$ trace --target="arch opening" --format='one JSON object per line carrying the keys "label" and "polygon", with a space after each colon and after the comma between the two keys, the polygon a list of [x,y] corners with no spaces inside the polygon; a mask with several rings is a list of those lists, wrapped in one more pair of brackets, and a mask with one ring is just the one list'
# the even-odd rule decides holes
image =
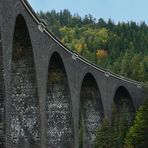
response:
{"label": "arch opening", "polygon": [[70,148],[74,147],[74,131],[72,113],[72,108],[71,97],[69,88],[68,81],[64,65],[62,60],[58,53],[55,52],[51,57],[48,71],[47,90],[46,105],[47,125],[47,145],[48,147],[57,148],[57,147],[64,148]]}
{"label": "arch opening", "polygon": [[114,101],[116,108],[117,112],[118,120],[120,120],[119,118],[123,116],[123,114],[127,114],[128,116],[128,121],[130,124],[133,119],[135,114],[135,109],[133,104],[132,99],[128,91],[125,87],[121,86],[116,90],[116,91],[114,99]]}
{"label": "arch opening", "polygon": [[89,73],[85,75],[85,76],[82,83],[80,95],[81,102],[80,113],[79,125],[80,135],[78,136],[83,136],[78,138],[81,139],[80,144],[81,147],[92,147],[94,146],[94,142],[96,137],[96,133],[97,129],[101,126],[103,117],[104,115],[103,107],[101,97],[101,95],[95,79],[94,78],[92,74]]}
{"label": "arch opening", "polygon": [[22,15],[18,15],[16,19],[15,30],[14,28],[13,46],[11,74],[11,98],[10,103],[11,101],[10,108],[10,127],[9,132],[8,143],[10,143],[12,148],[39,148],[40,143],[39,128],[39,103],[37,89],[36,75],[33,55],[33,51],[30,37],[28,29],[25,21]]}
{"label": "arch opening", "polygon": [[5,110],[4,95],[4,86],[3,71],[3,56],[2,52],[3,54],[2,48],[1,33],[1,26],[0,29],[0,147],[3,148],[5,147],[5,129],[4,125],[5,121]]}

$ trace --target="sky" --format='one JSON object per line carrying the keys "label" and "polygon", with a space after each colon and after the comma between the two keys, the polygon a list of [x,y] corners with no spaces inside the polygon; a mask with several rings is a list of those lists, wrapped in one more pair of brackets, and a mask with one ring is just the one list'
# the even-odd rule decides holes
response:
{"label": "sky", "polygon": [[53,9],[59,12],[61,10],[65,9],[69,9],[72,14],[77,13],[81,16],[83,17],[87,14],[90,14],[97,19],[102,18],[107,21],[110,17],[116,24],[119,20],[120,22],[125,21],[123,22],[131,21],[131,20],[136,22],[139,23],[143,21],[145,21],[148,25],[148,0],[28,0],[28,1],[35,11],[39,11],[41,10],[44,12],[53,10]]}

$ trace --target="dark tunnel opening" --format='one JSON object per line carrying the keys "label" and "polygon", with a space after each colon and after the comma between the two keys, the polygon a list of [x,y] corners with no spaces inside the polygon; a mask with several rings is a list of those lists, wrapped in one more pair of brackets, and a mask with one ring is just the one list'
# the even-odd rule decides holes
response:
{"label": "dark tunnel opening", "polygon": [[39,103],[37,89],[36,75],[33,55],[33,51],[29,34],[27,26],[24,19],[22,15],[18,15],[16,21],[14,33],[13,44],[12,62],[11,75],[11,98],[10,103],[11,101],[10,108],[10,122],[8,142],[11,146],[11,148],[39,148],[40,143],[39,128]]}
{"label": "dark tunnel opening", "polygon": [[48,71],[47,90],[46,110],[47,120],[47,147],[58,148],[56,147],[65,148],[73,148],[74,146],[74,131],[72,113],[72,108],[71,97],[68,82],[66,73],[64,65],[61,58],[58,53],[55,52],[51,57]]}
{"label": "dark tunnel opening", "polygon": [[94,142],[96,137],[96,133],[97,129],[101,126],[103,117],[104,115],[103,107],[102,103],[101,96],[99,89],[96,82],[94,78],[91,74],[87,73],[83,80],[83,82],[81,87],[80,100],[81,98],[80,117],[80,121],[79,125],[80,135],[78,135],[82,137],[79,137],[80,141],[80,147],[94,147]]}

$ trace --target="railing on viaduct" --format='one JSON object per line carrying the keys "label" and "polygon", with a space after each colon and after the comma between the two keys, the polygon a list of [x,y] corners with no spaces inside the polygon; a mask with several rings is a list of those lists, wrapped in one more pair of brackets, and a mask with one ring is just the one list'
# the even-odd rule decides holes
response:
{"label": "railing on viaduct", "polygon": [[5,148],[44,148],[48,147],[55,148],[79,148],[79,131],[83,125],[84,130],[83,139],[84,147],[93,147],[93,145],[97,128],[100,127],[104,116],[110,116],[111,112],[111,107],[114,102],[118,111],[121,107],[124,99],[132,117],[135,111],[144,101],[145,90],[144,85],[140,83],[115,74],[106,70],[96,66],[74,52],[70,50],[64,45],[53,35],[48,31],[44,22],[40,21],[26,0],[1,0],[0,3],[0,147]]}

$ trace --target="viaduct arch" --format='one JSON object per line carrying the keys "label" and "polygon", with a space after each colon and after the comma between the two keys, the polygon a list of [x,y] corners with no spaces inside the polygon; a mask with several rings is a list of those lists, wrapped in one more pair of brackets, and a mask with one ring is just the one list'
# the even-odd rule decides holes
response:
{"label": "viaduct arch", "polygon": [[80,106],[81,104],[80,111],[80,118],[79,123],[80,129],[81,131],[83,127],[83,133],[84,145],[82,146],[87,147],[93,147],[93,143],[95,139],[96,135],[97,127],[98,129],[101,125],[103,117],[104,111],[103,112],[103,107],[102,103],[101,96],[100,92],[95,79],[94,78],[92,74],[88,73],[87,73],[84,78],[82,83],[80,97]]}
{"label": "viaduct arch", "polygon": [[126,110],[129,114],[129,121],[133,119],[134,117],[135,112],[135,108],[130,94],[126,88],[122,86],[120,86],[116,91],[114,98],[114,103],[117,109],[117,111],[119,115],[122,114],[122,110]]}
{"label": "viaduct arch", "polygon": [[[66,144],[68,148],[79,148],[79,125],[80,114],[82,116],[85,129],[84,144],[92,147],[96,127],[100,126],[103,117],[111,114],[111,106],[114,101],[117,107],[123,104],[119,101],[121,97],[128,98],[127,104],[133,108],[131,112],[136,110],[144,101],[145,92],[144,85],[140,83],[115,74],[111,72],[96,66],[68,48],[64,45],[53,35],[48,31],[44,22],[40,21],[26,0],[1,0],[0,3],[0,110],[2,111],[0,115],[0,146],[8,148],[19,147],[21,142],[19,141],[23,141],[22,148],[36,147],[43,148],[61,146],[59,147],[63,148]],[[18,128],[12,123],[17,123]],[[16,47],[21,45],[20,49]],[[99,121],[99,125],[95,123]],[[94,127],[90,129],[90,125]],[[12,107],[17,105],[17,108]],[[16,138],[19,133],[19,138]],[[20,76],[19,73],[23,73]],[[63,129],[61,134],[61,129]]]}
{"label": "viaduct arch", "polygon": [[39,147],[39,106],[38,95],[36,79],[36,73],[34,63],[34,58],[32,51],[32,47],[29,33],[24,19],[22,15],[19,14],[16,19],[15,27],[14,31],[12,55],[11,70],[11,82],[10,91],[11,95],[10,100],[11,103],[10,108],[10,130],[10,135],[11,139],[9,139],[12,147],[22,147],[22,145],[26,145],[28,148],[35,147]]}
{"label": "viaduct arch", "polygon": [[47,89],[46,106],[47,126],[47,147],[62,147],[64,148],[73,147],[74,143],[74,130],[73,125],[72,110],[71,97],[69,88],[69,84],[67,78],[67,76],[64,65],[60,56],[57,52],[56,52],[52,54],[50,61],[48,72]]}

